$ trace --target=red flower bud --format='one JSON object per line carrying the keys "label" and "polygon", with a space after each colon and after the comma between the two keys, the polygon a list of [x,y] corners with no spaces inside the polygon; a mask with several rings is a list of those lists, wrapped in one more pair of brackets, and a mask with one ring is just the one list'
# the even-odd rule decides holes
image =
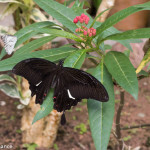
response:
{"label": "red flower bud", "polygon": [[94,37],[96,34],[96,32],[93,31],[92,34]]}
{"label": "red flower bud", "polygon": [[85,22],[86,18],[86,17],[82,17],[82,18]]}
{"label": "red flower bud", "polygon": [[88,20],[90,20],[88,16],[86,16],[86,20],[90,21]]}
{"label": "red flower bud", "polygon": [[87,30],[88,34],[90,33],[90,29]]}
{"label": "red flower bud", "polygon": [[93,26],[91,29],[92,30],[94,30]]}
{"label": "red flower bud", "polygon": [[86,36],[87,34],[87,30],[86,32],[85,29],[83,34]]}
{"label": "red flower bud", "polygon": [[92,33],[93,36],[97,35],[96,34],[96,29],[93,28]]}
{"label": "red flower bud", "polygon": [[81,17],[79,21],[81,22],[79,23],[83,23],[83,19]]}
{"label": "red flower bud", "polygon": [[79,30],[80,29],[76,28],[75,32],[79,32]]}
{"label": "red flower bud", "polygon": [[82,18],[86,16],[83,12],[81,15]]}
{"label": "red flower bud", "polygon": [[79,20],[80,16],[76,16],[76,19]]}
{"label": "red flower bud", "polygon": [[88,24],[88,20],[85,20],[85,24],[87,25]]}
{"label": "red flower bud", "polygon": [[89,37],[92,37],[92,33],[89,33]]}
{"label": "red flower bud", "polygon": [[96,29],[93,29],[93,32],[96,32]]}
{"label": "red flower bud", "polygon": [[78,19],[76,17],[73,21],[75,24],[78,23]]}
{"label": "red flower bud", "polygon": [[82,29],[79,31],[83,32],[85,30]]}

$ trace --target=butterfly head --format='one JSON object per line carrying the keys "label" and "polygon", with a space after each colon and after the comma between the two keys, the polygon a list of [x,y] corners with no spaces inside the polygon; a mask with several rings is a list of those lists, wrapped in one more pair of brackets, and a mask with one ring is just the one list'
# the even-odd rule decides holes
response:
{"label": "butterfly head", "polygon": [[59,67],[63,67],[63,65],[64,61],[62,60],[60,60],[58,64]]}

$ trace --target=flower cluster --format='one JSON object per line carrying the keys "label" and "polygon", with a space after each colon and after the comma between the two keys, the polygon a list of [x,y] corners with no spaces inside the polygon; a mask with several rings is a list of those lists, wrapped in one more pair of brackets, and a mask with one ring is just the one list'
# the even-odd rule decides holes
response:
{"label": "flower cluster", "polygon": [[80,15],[82,16],[76,16],[76,19],[75,17],[73,21],[76,25],[79,21],[82,25],[81,28],[76,28],[75,32],[78,33],[82,33],[85,38],[91,37],[96,35],[96,29],[92,28],[94,27],[88,28],[85,26],[87,25],[89,21],[89,17],[87,15],[83,14]]}
{"label": "flower cluster", "polygon": [[85,23],[87,25],[89,21],[89,17],[87,15],[83,14],[80,15],[82,16],[76,16],[76,19],[75,17],[73,21],[75,24],[79,22],[78,21],[81,23]]}
{"label": "flower cluster", "polygon": [[84,36],[88,36],[91,37],[96,35],[96,28],[95,30],[92,26],[92,28],[88,28],[84,26],[80,27],[82,28],[78,28],[74,31],[80,33],[83,33]]}

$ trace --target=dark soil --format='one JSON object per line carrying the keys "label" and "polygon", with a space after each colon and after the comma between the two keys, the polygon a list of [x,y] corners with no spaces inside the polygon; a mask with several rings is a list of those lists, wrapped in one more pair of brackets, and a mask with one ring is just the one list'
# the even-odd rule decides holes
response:
{"label": "dark soil", "polygon": [[5,95],[4,93],[0,92],[0,102],[5,101],[6,103],[6,105],[4,106],[0,106],[0,146],[3,145],[8,145],[13,146],[13,149],[15,149],[19,148],[22,143],[21,142],[21,132],[20,128],[21,112],[23,111],[16,109],[17,104],[19,103],[18,99],[13,99]]}
{"label": "dark soil", "polygon": [[[148,124],[150,125],[150,103],[150,78],[146,78],[148,79],[142,79],[139,83],[139,94],[138,99],[137,101],[133,99],[133,97],[127,93],[125,95],[125,104],[122,112],[121,123],[121,127],[133,126],[137,125]],[[149,127],[141,128],[137,128],[129,130],[122,130],[122,138],[123,138],[125,142],[124,144],[133,148],[139,147],[143,150],[150,150],[150,126]],[[119,98],[119,96],[115,96],[118,98]]]}
{"label": "dark soil", "polygon": [[[66,112],[67,124],[59,127],[58,135],[53,148],[49,149],[52,150],[95,150],[90,131],[88,120],[88,115],[86,106],[86,102],[82,102],[75,107],[70,111]],[[7,96],[0,91],[0,101],[6,101],[6,106],[0,106],[0,145],[12,145],[14,150],[22,149],[21,134],[20,126],[21,114],[22,110],[17,110],[16,105],[20,102],[16,99],[12,99]],[[125,95],[125,103],[122,114],[121,119],[121,127],[145,124],[150,124],[149,111],[150,113],[150,79],[149,78],[143,79],[139,82],[139,97],[137,102],[127,92]],[[122,130],[122,137],[124,141],[125,146],[129,148],[130,145],[132,149],[139,146],[143,150],[150,150],[150,126],[145,128],[138,128],[130,130]],[[118,109],[119,101],[119,96],[118,92],[119,92],[117,88],[115,88],[116,98],[116,110]],[[113,134],[111,134],[110,147],[112,149],[114,144],[115,138]],[[114,121],[113,126],[115,130],[115,123]],[[38,150],[43,150],[45,149],[38,148]]]}

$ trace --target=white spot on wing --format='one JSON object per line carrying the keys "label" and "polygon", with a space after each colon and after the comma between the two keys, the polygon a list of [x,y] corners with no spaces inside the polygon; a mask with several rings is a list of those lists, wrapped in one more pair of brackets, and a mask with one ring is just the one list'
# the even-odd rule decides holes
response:
{"label": "white spot on wing", "polygon": [[74,99],[75,99],[74,96],[73,98],[69,90],[69,89],[67,90],[69,98]]}
{"label": "white spot on wing", "polygon": [[37,86],[43,81],[40,81],[40,82],[35,85]]}

